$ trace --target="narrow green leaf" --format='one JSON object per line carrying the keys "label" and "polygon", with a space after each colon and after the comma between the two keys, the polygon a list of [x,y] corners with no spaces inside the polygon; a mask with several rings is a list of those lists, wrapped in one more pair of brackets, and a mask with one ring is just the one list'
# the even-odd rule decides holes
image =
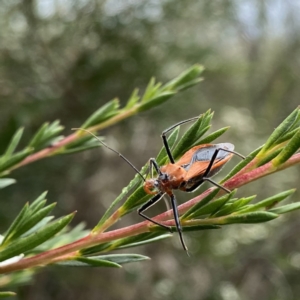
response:
{"label": "narrow green leaf", "polygon": [[114,263],[110,261],[103,260],[90,258],[80,257],[72,260],[68,260],[57,263],[56,265],[66,266],[75,267],[108,267],[121,268],[121,266],[116,263]]}
{"label": "narrow green leaf", "polygon": [[101,107],[95,112],[80,126],[81,128],[86,129],[92,126],[96,125],[109,118],[116,114],[119,107],[119,100],[117,99],[113,99]]}
{"label": "narrow green leaf", "polygon": [[128,101],[125,107],[126,110],[131,108],[137,104],[140,98],[139,93],[139,89],[135,88]]}
{"label": "narrow green leaf", "polygon": [[155,79],[156,78],[152,77],[149,82],[149,83],[146,88],[145,92],[141,100],[141,103],[146,102],[157,96],[159,87],[161,86],[161,83],[159,83],[155,84]]}
{"label": "narrow green leaf", "polygon": [[4,298],[17,296],[18,295],[14,292],[8,291],[2,291],[4,292],[0,292],[0,298]]}
{"label": "narrow green leaf", "polygon": [[199,132],[202,132],[203,128],[207,128],[206,127],[211,125],[211,122],[214,115],[214,112],[211,112],[210,108],[209,110],[207,110],[204,114],[200,115],[203,116],[202,123],[197,134],[197,140],[199,137]]}
{"label": "narrow green leaf", "polygon": [[203,119],[203,115],[200,115],[199,119],[195,121],[195,122],[184,134],[173,150],[172,153],[175,159],[176,158],[181,157],[183,153],[187,151],[187,149],[191,148],[191,146],[197,139],[197,133],[201,127]]}
{"label": "narrow green leaf", "polygon": [[[119,264],[108,260],[104,260],[96,258],[88,257],[77,257],[79,258],[75,259],[76,261],[81,263],[83,265],[81,266],[99,267],[110,267],[121,268],[121,264],[120,266]],[[79,264],[78,266],[80,266]]]}
{"label": "narrow green leaf", "polygon": [[296,202],[298,203],[293,203],[279,207],[271,209],[268,211],[270,212],[278,214],[282,214],[296,210],[300,209],[300,202]]}
{"label": "narrow green leaf", "polygon": [[235,215],[231,215],[224,217],[222,217],[222,221],[218,224],[223,224],[244,223],[255,223],[266,222],[274,219],[278,217],[278,215],[274,213],[268,212],[259,211],[257,212],[252,212],[244,214]]}
{"label": "narrow green leaf", "polygon": [[114,248],[124,248],[133,247],[139,245],[147,244],[156,241],[167,238],[167,237],[172,236],[172,234],[168,232],[169,233],[163,233],[165,234],[154,232],[147,232],[134,236],[126,237],[113,242]]}
{"label": "narrow green leaf", "polygon": [[[175,128],[169,136],[167,140],[170,148],[171,150],[172,148],[176,142],[178,138],[180,128],[178,127],[176,128]],[[159,163],[157,164],[161,164],[164,159],[166,158],[167,154],[165,147],[162,147],[162,148],[156,158],[156,161]]]}
{"label": "narrow green leaf", "polygon": [[198,79],[199,75],[204,71],[204,67],[202,65],[196,64],[195,65],[185,71],[175,78],[165,85],[163,86],[162,90],[167,91],[165,90],[170,90],[179,89],[177,90],[183,89],[188,86],[189,83],[194,82],[194,80]]}
{"label": "narrow green leaf", "polygon": [[198,139],[200,139],[211,127],[211,125],[209,125],[205,127],[201,130],[197,132],[197,141],[192,144],[193,145],[189,147],[191,148],[197,145],[204,144],[203,142],[198,141]]}
{"label": "narrow green leaf", "polygon": [[203,81],[205,79],[201,77],[199,78],[195,78],[197,79],[192,80],[185,84],[183,84],[177,88],[178,91],[182,91],[187,89]]}
{"label": "narrow green leaf", "polygon": [[1,244],[1,245],[5,245],[8,242],[15,231],[16,228],[23,222],[24,218],[24,216],[26,216],[29,206],[29,205],[27,202],[23,207],[19,214],[18,215],[14,220],[13,222],[10,226],[5,235]]}
{"label": "narrow green leaf", "polygon": [[[78,138],[74,141],[70,143],[65,147],[64,151],[68,151],[70,149],[77,148],[83,146],[87,143],[92,140],[96,140],[95,137],[89,134],[88,134],[84,136],[78,136]],[[104,139],[102,137],[98,136],[97,136],[100,140]],[[78,130],[77,133],[84,132],[79,130]],[[100,146],[102,144],[98,142],[100,141],[97,141]]]}
{"label": "narrow green leaf", "polygon": [[207,204],[219,193],[219,189],[214,189],[211,193],[204,198],[193,206],[184,214],[181,217],[182,220],[187,220],[193,218],[193,214],[199,210],[201,208]]}
{"label": "narrow green leaf", "polygon": [[[214,217],[215,214],[229,201],[230,201],[235,194],[237,190],[234,190],[229,193],[218,199],[219,200],[224,198],[223,203],[219,203],[222,205],[215,205],[215,207],[214,211],[211,212],[210,217]],[[211,201],[213,202],[208,203],[208,205],[210,204],[214,204],[212,203],[216,201]],[[213,205],[212,206],[213,208]]]}
{"label": "narrow green leaf", "polygon": [[212,215],[214,214],[224,206],[230,199],[234,194],[236,192],[234,191],[229,194],[227,194],[220,198],[210,202],[201,207],[193,213],[189,215],[189,219],[196,218],[202,216],[208,215]]}
{"label": "narrow green leaf", "polygon": [[70,149],[66,149],[62,151],[64,152],[59,153],[62,154],[67,155],[77,153],[84,151],[89,150],[103,146],[99,143],[99,142],[95,140],[96,141],[90,141],[84,144],[83,146],[79,147],[74,147]]}
{"label": "narrow green leaf", "polygon": [[47,129],[49,125],[49,123],[47,122],[43,124],[36,133],[31,140],[28,145],[28,147],[30,147],[34,148],[39,145],[39,144],[43,138],[44,134]]}
{"label": "narrow green leaf", "polygon": [[150,99],[146,102],[144,102],[138,106],[137,111],[139,112],[147,110],[163,103],[176,94],[176,92],[162,92],[157,96],[151,99]]}
{"label": "narrow green leaf", "polygon": [[218,211],[214,216],[215,217],[223,216],[228,215],[235,212],[242,207],[243,207],[253,200],[256,196],[250,196],[252,197],[242,198],[234,202],[224,206],[224,208]]}
{"label": "narrow green leaf", "polygon": [[206,230],[215,229],[219,229],[222,227],[219,225],[197,225],[195,226],[184,226],[183,230],[184,232],[191,231],[197,231]]}
{"label": "narrow green leaf", "polygon": [[278,145],[287,141],[288,140],[289,140],[297,133],[299,129],[297,125],[297,128],[285,134],[276,141],[276,145]]}
{"label": "narrow green leaf", "polygon": [[129,263],[147,260],[150,260],[150,258],[146,256],[137,254],[110,254],[106,255],[102,255],[94,257],[94,255],[92,258],[104,260],[113,262],[121,265]]}
{"label": "narrow green leaf", "polygon": [[283,149],[277,157],[272,160],[272,162],[273,166],[278,167],[289,159],[293,154],[297,152],[300,147],[300,128],[297,132],[291,139],[288,143]]}
{"label": "narrow green leaf", "polygon": [[83,249],[82,249],[78,252],[83,256],[94,255],[103,252],[104,250],[106,251],[115,249],[115,247],[112,247],[112,242],[108,242],[106,243],[98,244],[98,245]]}
{"label": "narrow green leaf", "polygon": [[4,171],[15,165],[20,162],[29,155],[33,152],[33,149],[26,149],[22,151],[15,154],[0,164],[0,172]]}
{"label": "narrow green leaf", "polygon": [[280,149],[276,149],[278,150],[273,151],[269,154],[266,153],[264,157],[260,159],[256,166],[259,167],[264,165],[269,162],[277,156],[282,150],[282,148]]}
{"label": "narrow green leaf", "polygon": [[12,178],[1,178],[0,181],[0,189],[2,189],[8,186],[16,183],[16,180]]}
{"label": "narrow green leaf", "polygon": [[36,208],[36,207],[40,207],[40,203],[46,200],[45,198],[48,192],[49,191],[46,191],[42,193],[39,197],[34,200],[30,206],[30,208],[33,212]]}
{"label": "narrow green leaf", "polygon": [[289,130],[294,124],[298,119],[299,115],[299,108],[297,108],[275,129],[261,150],[261,151],[258,155],[258,157],[260,157],[271,148],[272,148],[273,145],[276,144],[277,140],[280,138],[289,131]]}
{"label": "narrow green leaf", "polygon": [[57,129],[57,128],[61,127],[60,122],[60,120],[56,120],[54,121],[47,126],[46,129],[45,135],[47,135],[52,132],[52,131]]}
{"label": "narrow green leaf", "polygon": [[47,224],[52,220],[54,219],[54,216],[50,216],[43,218],[43,219],[30,229],[24,234],[23,235],[24,237],[32,234],[33,233],[37,232],[39,230]]}
{"label": "narrow green leaf", "polygon": [[74,217],[74,213],[73,213],[54,221],[38,231],[28,236],[19,239],[13,242],[6,247],[0,246],[0,261],[2,261],[30,250],[41,244],[49,239],[64,228],[72,219]]}
{"label": "narrow green leaf", "polygon": [[4,156],[6,159],[9,158],[13,154],[19,143],[23,134],[24,128],[21,128],[17,130],[17,131],[13,136],[5,152]]}
{"label": "narrow green leaf", "polygon": [[48,145],[54,144],[64,138],[63,136],[58,136],[58,135],[64,128],[64,127],[60,125],[60,121],[58,119],[50,124],[46,124],[49,126],[46,126],[44,131],[39,133],[39,135],[35,141],[34,140],[35,145],[34,147],[36,152],[39,149]]}
{"label": "narrow green leaf", "polygon": [[[136,240],[130,239],[132,240],[127,239],[127,240],[124,239],[119,243],[117,248],[119,249],[123,249],[127,248],[136,247],[147,244],[155,242],[171,237],[173,235],[170,233],[166,233],[162,234],[161,232],[149,232],[151,233],[146,233],[145,236],[138,235],[139,239],[134,239]],[[159,227],[161,226],[156,226]]]}
{"label": "narrow green leaf", "polygon": [[215,140],[227,131],[230,127],[224,127],[208,135],[203,139],[194,143],[192,147],[203,144],[208,144]]}
{"label": "narrow green leaf", "polygon": [[29,217],[25,218],[27,219],[21,223],[18,227],[22,227],[21,228],[17,228],[17,232],[13,235],[13,238],[16,238],[22,235],[38,223],[51,212],[56,205],[56,203],[52,203],[52,204],[45,207],[41,209],[34,214]]}
{"label": "narrow green leaf", "polygon": [[136,208],[146,201],[152,195],[147,195],[144,190],[142,186],[140,187],[138,187],[128,198],[122,206],[122,211],[123,209],[124,213],[127,213]]}
{"label": "narrow green leaf", "polygon": [[256,211],[259,209],[263,208],[267,208],[267,209],[286,199],[289,196],[295,192],[295,189],[291,189],[277,194],[273,196],[261,201],[257,203],[252,205],[251,207],[243,209],[240,213],[251,212]]}
{"label": "narrow green leaf", "polygon": [[31,204],[30,207],[30,215],[32,215],[40,210],[46,205],[47,201],[48,200],[42,200],[44,201],[40,201],[36,206],[35,204],[34,209],[31,208]]}

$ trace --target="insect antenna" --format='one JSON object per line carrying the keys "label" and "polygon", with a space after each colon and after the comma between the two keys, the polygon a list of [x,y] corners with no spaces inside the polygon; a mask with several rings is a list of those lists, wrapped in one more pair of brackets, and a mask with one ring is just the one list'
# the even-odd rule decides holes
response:
{"label": "insect antenna", "polygon": [[117,151],[110,147],[105,143],[98,137],[95,134],[88,130],[81,128],[72,128],[72,130],[79,130],[84,131],[90,134],[91,135],[96,139],[104,146],[108,149],[115,153],[126,162],[127,162],[128,165],[132,167],[131,168],[135,170],[137,174],[141,175],[139,176],[143,179],[144,183],[146,180],[139,170],[123,155]]}

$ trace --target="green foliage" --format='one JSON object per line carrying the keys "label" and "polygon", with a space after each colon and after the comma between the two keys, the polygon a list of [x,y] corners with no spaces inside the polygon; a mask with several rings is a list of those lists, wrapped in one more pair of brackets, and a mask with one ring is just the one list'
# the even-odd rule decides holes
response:
{"label": "green foliage", "polygon": [[[142,261],[150,258],[136,254],[106,254],[110,251],[138,246],[159,241],[173,236],[166,229],[147,221],[124,228],[114,230],[110,229],[120,218],[139,207],[153,196],[146,194],[142,185],[149,175],[147,163],[141,170],[130,182],[113,202],[92,230],[85,230],[82,224],[72,229],[67,227],[74,215],[73,213],[57,219],[49,215],[55,207],[55,203],[47,205],[44,193],[31,203],[25,204],[4,235],[0,247],[0,272],[5,273],[32,268],[42,265],[53,264],[64,266],[93,267],[107,267],[120,268],[122,264]],[[256,196],[247,196],[235,198],[236,188],[251,181],[283,169],[299,162],[297,151],[300,146],[300,124],[299,109],[296,109],[283,123],[278,126],[265,144],[251,153],[230,172],[221,182],[226,188],[230,187],[232,191],[224,195],[224,190],[212,187],[197,199],[192,199],[179,208],[181,224],[184,231],[194,231],[218,229],[225,225],[268,222],[283,214],[300,208],[300,203],[295,203],[276,206],[294,192],[294,189],[283,192],[252,204]],[[124,108],[120,108],[118,100],[114,99],[101,107],[80,126],[88,131],[78,130],[65,138],[59,135],[63,128],[58,121],[43,124],[33,136],[28,144],[23,150],[17,151],[23,132],[22,128],[16,131],[0,160],[0,171],[3,176],[24,165],[50,156],[77,152],[100,146],[99,141],[89,134],[108,127],[130,116],[163,103],[178,92],[201,81],[200,75],[203,70],[202,66],[196,65],[165,85],[151,79],[143,95],[135,88]],[[228,130],[228,126],[204,136],[210,128],[213,113],[209,110],[198,117],[188,120],[194,122],[181,137],[179,134],[180,126],[172,126],[167,138],[174,158],[178,159],[194,146],[212,142]],[[171,229],[176,230],[172,213],[167,212],[155,217],[157,222],[165,222]],[[163,147],[156,157],[160,166],[168,162],[167,151]],[[12,184],[16,181],[11,178],[0,178],[0,189]],[[197,176],[203,175],[210,161],[206,159]],[[155,172],[149,176],[156,176]],[[217,162],[222,166],[221,160]]]}

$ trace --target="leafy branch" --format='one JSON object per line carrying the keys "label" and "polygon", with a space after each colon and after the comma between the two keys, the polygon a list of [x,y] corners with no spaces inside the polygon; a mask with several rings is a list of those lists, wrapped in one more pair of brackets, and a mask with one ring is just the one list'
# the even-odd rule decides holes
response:
{"label": "leafy branch", "polygon": [[[16,169],[41,159],[51,156],[63,154],[69,154],[87,150],[92,148],[102,146],[93,137],[85,133],[77,132],[65,137],[60,135],[64,128],[58,120],[51,123],[46,122],[37,131],[23,150],[16,151],[22,136],[24,129],[20,128],[13,136],[5,152],[0,158],[0,177],[6,176]],[[88,118],[80,127],[92,131],[98,131],[104,129],[138,113],[152,108],[161,104],[168,100],[176,94],[202,81],[200,76],[204,69],[201,65],[195,65],[190,68],[171,81],[163,85],[162,83],[156,82],[154,78],[151,79],[143,95],[140,95],[139,90],[135,89],[129,98],[125,107],[119,108],[119,101],[117,98],[110,101],[101,107]],[[0,179],[0,187],[15,183],[14,179]]]}
{"label": "leafy branch", "polygon": [[[125,263],[140,261],[149,258],[136,254],[110,254],[111,251],[153,242],[173,236],[166,230],[147,221],[114,230],[109,230],[121,217],[137,209],[151,197],[144,192],[140,178],[137,174],[130,183],[114,201],[93,229],[89,232],[80,227],[69,230],[66,226],[72,220],[74,213],[56,220],[48,216],[55,204],[46,205],[45,192],[32,203],[25,205],[3,237],[0,249],[0,273],[4,274],[49,264],[102,267],[119,267]],[[263,146],[253,151],[220,182],[233,192],[224,195],[224,191],[211,187],[200,195],[186,202],[178,207],[184,232],[220,228],[225,225],[241,223],[257,223],[270,221],[283,214],[300,208],[300,202],[283,205],[280,204],[295,191],[289,190],[254,202],[255,196],[235,197],[236,189],[255,180],[298,164],[300,160],[299,148],[300,144],[300,111],[298,107],[277,127]],[[136,113],[160,104],[179,91],[200,81],[201,67],[195,66],[166,85],[157,84],[151,80],[143,96],[139,96],[137,90],[132,94],[127,104],[123,109],[119,109],[116,100],[113,100],[94,113],[81,127],[94,133]],[[7,164],[2,172],[2,176],[21,166],[51,155],[73,153],[99,146],[99,142],[93,139],[93,137],[79,131],[67,137],[60,138],[50,133],[55,127],[53,123],[43,126],[21,153],[31,150],[30,154],[13,164]],[[213,114],[209,111],[199,116],[198,120],[179,138],[179,127],[169,134],[168,141],[175,159],[179,158],[193,146],[212,142],[224,133],[229,127],[222,128],[208,135]],[[14,136],[1,159],[2,164],[20,153],[15,151],[22,134],[21,129]],[[171,209],[153,218],[176,229]],[[168,161],[166,152],[163,147],[156,157],[157,162],[162,165]],[[147,163],[141,170],[142,175],[147,173]],[[0,182],[4,187],[6,178],[2,178]]]}

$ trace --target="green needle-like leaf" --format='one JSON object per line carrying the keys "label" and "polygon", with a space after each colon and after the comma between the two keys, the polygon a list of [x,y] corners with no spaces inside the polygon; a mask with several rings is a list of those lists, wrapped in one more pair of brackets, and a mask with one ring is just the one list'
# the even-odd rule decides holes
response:
{"label": "green needle-like leaf", "polygon": [[299,108],[297,108],[275,129],[261,150],[261,151],[258,155],[258,157],[262,157],[264,154],[266,152],[276,144],[277,140],[281,138],[283,135],[287,133],[290,128],[298,121],[299,115]]}
{"label": "green needle-like leaf", "polygon": [[14,238],[21,236],[38,223],[52,211],[56,205],[56,203],[52,203],[52,204],[45,207],[41,209],[34,214],[27,218],[25,222],[24,220],[21,224],[20,228],[18,228],[17,232],[13,235],[13,239]]}
{"label": "green needle-like leaf", "polygon": [[63,266],[80,267],[106,267],[121,268],[121,265],[118,264],[110,261],[108,260],[103,260],[91,257],[92,258],[83,257],[79,257],[71,260],[68,260],[57,263],[57,265]]}
{"label": "green needle-like leaf", "polygon": [[136,88],[131,95],[125,107],[126,110],[131,108],[137,104],[140,98],[140,97],[138,93],[139,93],[139,89]]}
{"label": "green needle-like leaf", "polygon": [[274,206],[278,203],[284,200],[293,193],[295,192],[295,189],[291,189],[291,190],[286,191],[275,195],[259,202],[251,206],[240,211],[239,213],[253,212],[263,208],[267,208],[267,209]]}
{"label": "green needle-like leaf", "polygon": [[277,157],[272,160],[272,164],[276,167],[280,166],[282,164],[288,160],[293,154],[297,152],[300,147],[300,128],[280,153]]}
{"label": "green needle-like leaf", "polygon": [[82,266],[99,267],[108,267],[121,268],[121,265],[111,261],[107,260],[100,259],[92,257],[79,257],[74,260],[78,262],[79,262],[78,266]]}
{"label": "green needle-like leaf", "polygon": [[215,140],[223,134],[230,128],[228,127],[224,127],[208,135],[203,139],[199,141],[198,141],[192,145],[192,147],[203,144],[208,144]]}
{"label": "green needle-like leaf", "polygon": [[174,158],[178,158],[183,155],[183,153],[187,151],[187,148],[188,150],[198,138],[197,133],[199,130],[202,124],[204,117],[205,116],[201,115],[198,120],[196,120],[194,124],[187,130],[173,150],[172,153],[174,157]]}
{"label": "green needle-like leaf", "polygon": [[123,211],[122,215],[126,214],[130,212],[134,209],[138,207],[145,202],[151,197],[151,195],[147,195],[144,190],[143,187],[138,187],[135,191],[135,192],[131,194],[123,205],[122,207],[122,211]]}
{"label": "green needle-like leaf", "polygon": [[270,212],[278,214],[282,214],[290,212],[296,210],[300,209],[300,202],[296,202],[298,203],[293,203],[289,204],[279,207],[271,209],[268,211]]}
{"label": "green needle-like leaf", "polygon": [[110,254],[108,255],[102,255],[94,257],[92,258],[95,258],[113,262],[121,265],[125,264],[139,261],[150,260],[150,258],[146,256],[137,254]]}
{"label": "green needle-like leaf", "polygon": [[13,155],[11,157],[4,161],[0,164],[0,172],[2,172],[17,164],[18,163],[28,156],[28,155],[32,153],[34,149],[26,149]]}
{"label": "green needle-like leaf", "polygon": [[1,245],[5,245],[9,240],[19,225],[20,224],[24,221],[24,217],[26,216],[28,211],[29,205],[30,204],[26,203],[18,215],[10,226],[5,235]]}
{"label": "green needle-like leaf", "polygon": [[97,140],[92,141],[92,140],[87,141],[89,142],[83,143],[85,144],[79,147],[73,147],[70,149],[66,149],[60,154],[68,154],[66,155],[77,153],[88,150],[102,146]]}
{"label": "green needle-like leaf", "polygon": [[81,128],[86,129],[100,123],[109,118],[110,118],[118,113],[119,104],[119,100],[117,99],[113,99],[101,107],[86,120],[80,127]]}
{"label": "green needle-like leaf", "polygon": [[234,203],[226,204],[223,209],[220,210],[213,216],[216,217],[228,215],[234,212],[243,207],[253,200],[255,197],[256,196],[252,196],[247,198],[242,198],[233,202]]}
{"label": "green needle-like leaf", "polygon": [[0,181],[0,189],[2,189],[8,186],[16,183],[16,180],[12,178],[1,178]]}
{"label": "green needle-like leaf", "polygon": [[165,90],[175,89],[179,90],[187,88],[186,87],[191,85],[191,83],[195,84],[199,82],[199,75],[204,71],[204,67],[201,65],[196,64],[181,74],[165,85],[164,85],[162,89]]}
{"label": "green needle-like leaf", "polygon": [[266,222],[274,219],[278,217],[278,214],[273,213],[269,212],[257,211],[259,212],[252,212],[243,214],[235,215],[230,215],[225,217],[221,217],[222,221],[217,224],[223,224],[223,225],[227,224],[240,223],[257,223]]}
{"label": "green needle-like leaf", "polygon": [[158,92],[159,87],[160,89],[161,83],[159,83],[155,84],[155,78],[151,78],[151,79],[145,91],[144,95],[141,100],[141,104],[143,102],[151,101],[152,98],[156,97],[159,91]]}
{"label": "green needle-like leaf", "polygon": [[0,248],[0,261],[3,261],[7,259],[15,256],[30,250],[48,240],[53,236],[60,231],[71,221],[75,214],[73,213],[54,221],[38,231],[28,236],[19,239],[13,242],[6,247],[2,246]]}
{"label": "green needle-like leaf", "polygon": [[198,225],[194,226],[185,226],[183,230],[184,232],[191,231],[209,230],[212,229],[219,229],[222,227],[219,225]]}
{"label": "green needle-like leaf", "polygon": [[48,192],[46,190],[45,192],[41,194],[38,198],[34,200],[30,206],[31,211],[35,211],[38,206],[39,208],[42,202],[45,203],[44,201],[46,200],[45,198]]}
{"label": "green needle-like leaf", "polygon": [[213,215],[223,207],[231,198],[234,195],[235,191],[234,191],[229,194],[227,194],[220,198],[213,201],[211,201],[201,207],[197,210],[193,212],[193,213],[189,215],[188,219],[196,218],[202,216],[209,215]]}
{"label": "green needle-like leaf", "polygon": [[[137,239],[133,239],[127,238],[128,239],[123,239],[120,241],[118,241],[118,249],[122,249],[127,248],[136,247],[147,244],[155,242],[171,237],[173,235],[170,233],[166,233],[162,234],[161,232],[149,232],[151,233],[147,233],[136,236],[138,237]],[[156,227],[160,227],[162,226],[158,226]]]}
{"label": "green needle-like leaf", "polygon": [[17,295],[15,292],[7,291],[2,291],[4,292],[0,292],[0,298],[4,298],[13,297]]}
{"label": "green needle-like leaf", "polygon": [[13,154],[19,143],[23,134],[24,128],[19,128],[12,138],[8,146],[6,152],[5,150],[4,158],[9,158]]}
{"label": "green needle-like leaf", "polygon": [[28,146],[29,147],[35,148],[38,144],[39,145],[46,131],[49,126],[49,123],[47,122],[43,124],[33,137],[29,143]]}
{"label": "green needle-like leaf", "polygon": [[219,189],[215,189],[208,195],[196,204],[189,209],[186,213],[182,215],[181,220],[190,219],[194,217],[194,213],[195,213],[199,210],[204,206],[210,202],[219,192]]}
{"label": "green needle-like leaf", "polygon": [[151,99],[150,99],[146,102],[141,103],[138,107],[137,110],[137,111],[141,112],[149,109],[159,105],[163,103],[176,94],[176,92],[169,91],[167,92],[163,92],[161,93],[157,96]]}

